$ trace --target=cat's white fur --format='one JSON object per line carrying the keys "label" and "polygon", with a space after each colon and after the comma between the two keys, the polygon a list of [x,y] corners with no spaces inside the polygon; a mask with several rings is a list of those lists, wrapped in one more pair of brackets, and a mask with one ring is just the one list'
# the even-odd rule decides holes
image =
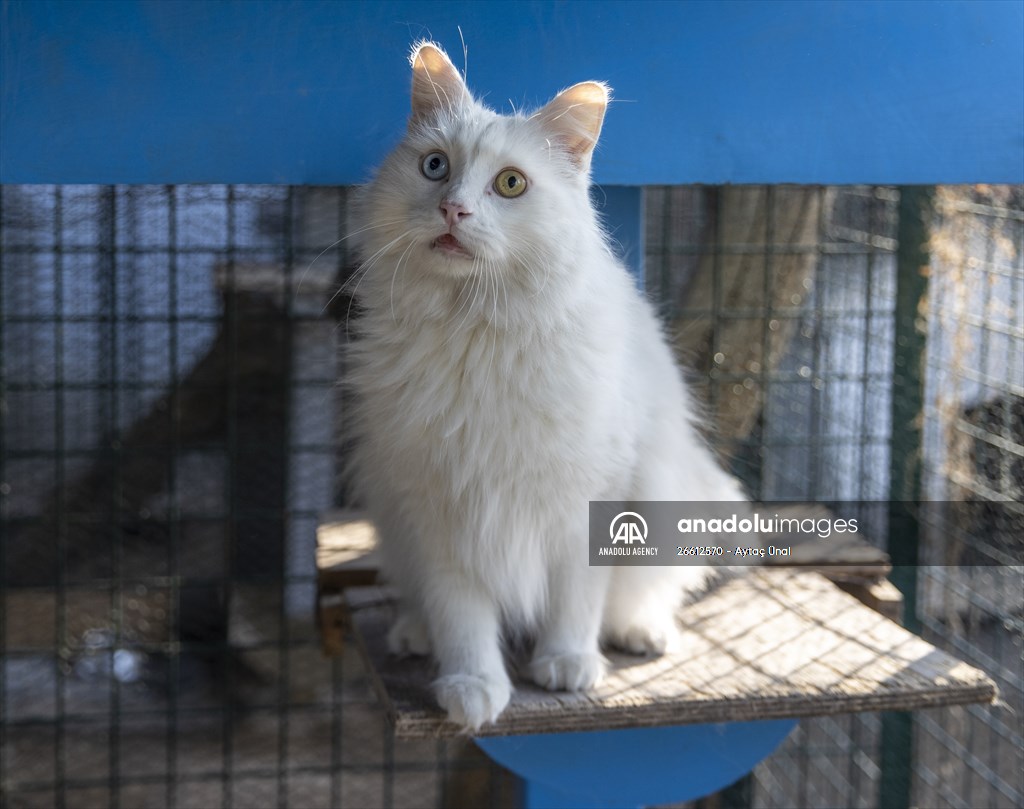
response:
{"label": "cat's white fur", "polygon": [[[588,501],[593,500],[742,500],[740,488],[717,464],[693,427],[694,410],[653,312],[611,250],[588,198],[589,166],[609,97],[605,85],[589,82],[569,88],[533,115],[500,116],[472,99],[458,71],[439,47],[425,42],[413,50],[413,108],[407,134],[360,196],[360,251],[365,260],[357,291],[363,311],[352,353],[351,382],[356,392],[354,482],[379,531],[386,572],[402,593],[402,611],[388,639],[393,652],[433,653],[439,668],[435,695],[452,720],[472,730],[498,717],[512,693],[501,641],[511,635],[536,638],[526,675],[549,689],[587,689],[603,676],[602,642],[638,653],[662,653],[676,632],[673,613],[685,590],[703,585],[704,567],[590,567],[588,563]],[[522,172],[528,183],[525,193],[510,200],[495,193],[495,176],[510,166]],[[421,158],[437,149],[447,154],[451,172],[445,180],[428,180],[421,171]],[[431,245],[449,231],[474,258],[465,258]]]}

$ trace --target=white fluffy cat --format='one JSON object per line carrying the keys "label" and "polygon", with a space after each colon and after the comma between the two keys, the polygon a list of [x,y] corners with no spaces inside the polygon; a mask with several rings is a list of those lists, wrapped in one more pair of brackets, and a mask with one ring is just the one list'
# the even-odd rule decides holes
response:
{"label": "white fluffy cat", "polygon": [[705,568],[591,567],[588,563],[588,502],[592,500],[740,500],[740,488],[717,464],[692,425],[694,410],[652,310],[612,252],[588,198],[589,168],[609,98],[607,86],[588,81],[566,89],[536,113],[501,116],[473,100],[459,72],[439,47],[425,42],[413,50],[412,112],[405,137],[361,194],[359,208],[363,272],[357,291],[364,311],[353,348],[351,382],[356,392],[354,481],[379,530],[386,573],[399,589],[403,605],[388,640],[394,653],[432,653],[440,669],[434,692],[450,719],[472,730],[499,717],[513,689],[503,657],[503,636],[535,638],[526,674],[547,689],[588,689],[603,673],[602,642],[636,653],[661,653],[674,637],[674,611],[685,591],[703,584]]}

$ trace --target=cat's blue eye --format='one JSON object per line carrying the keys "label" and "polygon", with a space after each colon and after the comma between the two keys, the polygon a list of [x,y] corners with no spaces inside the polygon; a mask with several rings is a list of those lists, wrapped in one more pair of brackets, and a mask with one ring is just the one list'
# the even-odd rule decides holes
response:
{"label": "cat's blue eye", "polygon": [[435,151],[423,156],[421,163],[421,171],[427,179],[438,181],[446,178],[449,173],[449,164],[447,156],[442,151]]}

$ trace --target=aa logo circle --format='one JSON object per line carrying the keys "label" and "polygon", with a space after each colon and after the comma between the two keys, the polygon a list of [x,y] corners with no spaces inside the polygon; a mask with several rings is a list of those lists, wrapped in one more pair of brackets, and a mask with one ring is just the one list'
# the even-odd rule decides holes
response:
{"label": "aa logo circle", "polygon": [[613,518],[610,524],[609,533],[613,545],[618,543],[631,544],[635,542],[645,545],[648,534],[648,527],[644,518],[636,512],[626,511],[620,513]]}

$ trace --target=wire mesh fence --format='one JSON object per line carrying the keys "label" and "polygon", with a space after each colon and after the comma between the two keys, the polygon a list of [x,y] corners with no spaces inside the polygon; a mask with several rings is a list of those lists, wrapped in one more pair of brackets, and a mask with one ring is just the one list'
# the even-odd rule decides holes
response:
{"label": "wire mesh fence", "polygon": [[[0,295],[0,567],[3,615],[0,624],[0,788],[5,806],[394,806],[515,805],[514,781],[465,743],[394,742],[356,655],[323,659],[313,619],[315,526],[322,512],[345,501],[338,479],[346,404],[337,387],[350,300],[335,294],[348,271],[346,188],[9,186],[2,188]],[[647,188],[647,285],[716,427],[709,437],[757,498],[880,501],[893,492],[893,414],[898,394],[900,192],[892,188]],[[927,308],[912,313],[926,336],[921,414],[921,488],[932,499],[1021,504],[1024,313],[1021,188],[939,188],[936,197]],[[1001,508],[989,515],[1001,530],[971,525],[951,534],[949,518],[919,539],[923,560],[939,566],[917,568],[915,615],[928,639],[996,677],[1007,708],[956,708],[915,714],[913,757],[901,763],[918,806],[1021,805],[1022,581],[1013,537],[1020,534],[1020,512]],[[886,767],[884,716],[864,714],[804,722],[777,753],[719,801],[758,806],[882,806]],[[892,543],[885,523],[869,530],[878,544]]]}
{"label": "wire mesh fence", "polygon": [[941,188],[937,190],[927,317],[926,383],[923,404],[922,485],[933,499],[953,501],[941,520],[926,526],[921,546],[928,564],[919,569],[917,615],[923,636],[986,670],[998,684],[1005,707],[999,711],[974,707],[922,712],[915,716],[914,738],[917,753],[913,775],[913,798],[921,805],[952,807],[1024,805],[1024,738],[1020,716],[1024,715],[1024,572],[1020,565],[1024,528],[1024,252],[1024,188],[1018,187]]}

